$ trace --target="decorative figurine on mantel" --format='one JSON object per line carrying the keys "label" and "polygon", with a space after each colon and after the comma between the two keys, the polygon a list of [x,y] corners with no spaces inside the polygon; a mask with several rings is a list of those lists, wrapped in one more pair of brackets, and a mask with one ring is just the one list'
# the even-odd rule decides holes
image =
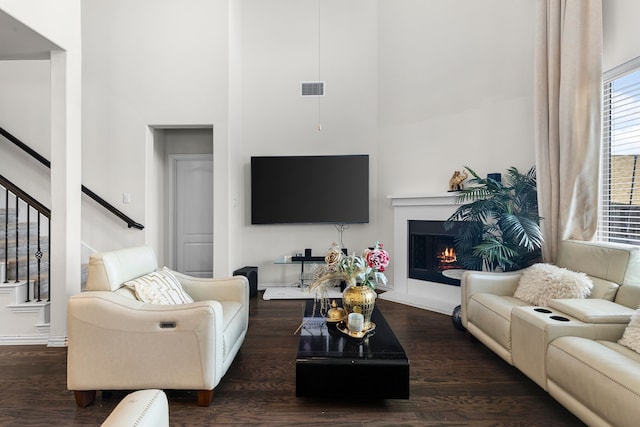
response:
{"label": "decorative figurine on mantel", "polygon": [[453,175],[450,180],[449,183],[449,190],[447,191],[459,191],[463,189],[464,188],[463,183],[463,181],[467,179],[468,175],[463,171],[454,171]]}

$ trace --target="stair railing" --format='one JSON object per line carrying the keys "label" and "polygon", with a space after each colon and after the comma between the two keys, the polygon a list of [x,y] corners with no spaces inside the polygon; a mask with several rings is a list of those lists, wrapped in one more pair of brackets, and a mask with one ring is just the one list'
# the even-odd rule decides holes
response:
{"label": "stair railing", "polygon": [[[43,291],[42,264],[46,262],[48,271],[46,283],[49,284],[50,268],[50,226],[51,210],[35,199],[6,178],[0,175],[0,200],[4,199],[5,214],[1,224],[4,228],[4,251],[0,250],[0,262],[4,257],[5,277],[3,283],[8,283],[10,275],[15,277],[15,282],[19,283],[21,266],[24,259],[27,281],[29,285],[31,278],[31,255],[35,256],[37,273],[33,289],[33,295],[39,302],[44,292],[48,296],[46,300],[50,301],[50,286]],[[88,188],[82,185],[81,191],[111,213],[125,222],[129,228],[144,229],[143,225],[135,221],[120,211]],[[0,126],[0,135],[33,158],[49,169],[51,168],[51,162]],[[31,248],[32,227],[31,216],[32,212],[36,212],[37,218],[35,222],[37,230],[35,234],[36,239],[35,248]],[[9,261],[9,247],[10,237],[15,237],[15,250],[12,254],[16,258]],[[43,238],[42,232],[43,222],[47,223],[43,226],[47,229],[46,252],[42,250]],[[12,206],[8,205],[10,201],[15,202],[15,218],[10,219]],[[20,234],[24,232],[21,225],[26,218],[26,237],[21,240]],[[31,301],[32,296],[28,284],[26,302]],[[20,252],[25,244],[26,246],[25,256],[21,259]],[[15,228],[11,234],[11,227]]]}
{"label": "stair railing", "polygon": [[[96,202],[113,214],[125,222],[129,228],[134,228],[140,230],[144,229],[145,226],[135,221],[123,213],[82,184],[81,191]],[[4,128],[0,127],[0,134],[8,140],[45,166],[50,169],[51,165],[50,161],[48,160],[7,131]]]}
{"label": "stair railing", "polygon": [[[5,211],[3,220],[4,232],[4,261],[5,273],[4,284],[9,283],[9,276],[14,275],[15,283],[19,283],[21,263],[20,251],[22,247],[26,248],[23,257],[26,268],[27,287],[26,302],[30,302],[32,297],[30,284],[31,278],[31,259],[32,252],[36,262],[36,272],[33,289],[33,296],[38,302],[42,301],[42,265],[46,260],[47,270],[47,283],[49,283],[50,271],[49,255],[50,251],[50,238],[46,239],[46,253],[42,246],[43,234],[41,229],[43,220],[46,221],[47,236],[50,236],[50,209],[43,205],[6,178],[0,174],[0,186],[3,190],[4,206]],[[10,266],[9,257],[9,246],[10,236],[15,240],[14,249],[15,262]],[[32,227],[31,214],[34,210],[37,215],[36,224],[37,230],[32,234]],[[21,245],[22,223],[26,223],[26,234]],[[15,208],[13,212],[14,220],[11,219],[10,198],[15,202]],[[32,248],[31,238],[34,234],[36,239],[36,247]],[[50,300],[50,289],[47,285],[46,293],[48,302]],[[14,226],[15,221],[15,226],[12,233],[9,229]],[[26,217],[26,222],[20,220]]]}

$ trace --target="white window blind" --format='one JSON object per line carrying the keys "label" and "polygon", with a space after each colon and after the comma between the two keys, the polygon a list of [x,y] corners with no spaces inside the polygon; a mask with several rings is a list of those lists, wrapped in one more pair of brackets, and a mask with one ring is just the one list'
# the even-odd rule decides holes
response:
{"label": "white window blind", "polygon": [[600,212],[598,226],[597,239],[603,241],[640,244],[640,58],[604,74],[603,101],[602,180],[602,190],[600,196]]}

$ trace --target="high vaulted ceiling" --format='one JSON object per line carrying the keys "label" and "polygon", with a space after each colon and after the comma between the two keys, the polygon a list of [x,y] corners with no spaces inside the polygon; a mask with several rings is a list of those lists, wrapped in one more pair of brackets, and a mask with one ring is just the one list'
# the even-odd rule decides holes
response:
{"label": "high vaulted ceiling", "polygon": [[59,49],[58,46],[12,17],[0,9],[0,60],[44,59],[49,59],[51,50]]}

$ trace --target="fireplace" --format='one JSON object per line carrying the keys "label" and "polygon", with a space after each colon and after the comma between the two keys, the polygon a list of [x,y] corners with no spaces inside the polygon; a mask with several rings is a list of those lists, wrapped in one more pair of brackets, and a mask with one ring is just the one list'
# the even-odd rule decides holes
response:
{"label": "fireplace", "polygon": [[444,230],[444,221],[424,220],[408,220],[408,278],[459,286],[461,267],[457,260],[454,245],[454,239],[457,234],[457,226],[450,230]]}
{"label": "fireplace", "polygon": [[[450,316],[456,306],[460,305],[462,287],[429,280],[416,279],[409,277],[409,246],[408,225],[409,221],[437,221],[441,223],[452,215],[457,207],[455,191],[445,193],[398,195],[388,196],[392,203],[394,211],[394,230],[393,263],[391,267],[393,274],[386,292],[380,293],[379,298],[430,310]],[[447,232],[440,229],[438,234],[446,234]]]}

